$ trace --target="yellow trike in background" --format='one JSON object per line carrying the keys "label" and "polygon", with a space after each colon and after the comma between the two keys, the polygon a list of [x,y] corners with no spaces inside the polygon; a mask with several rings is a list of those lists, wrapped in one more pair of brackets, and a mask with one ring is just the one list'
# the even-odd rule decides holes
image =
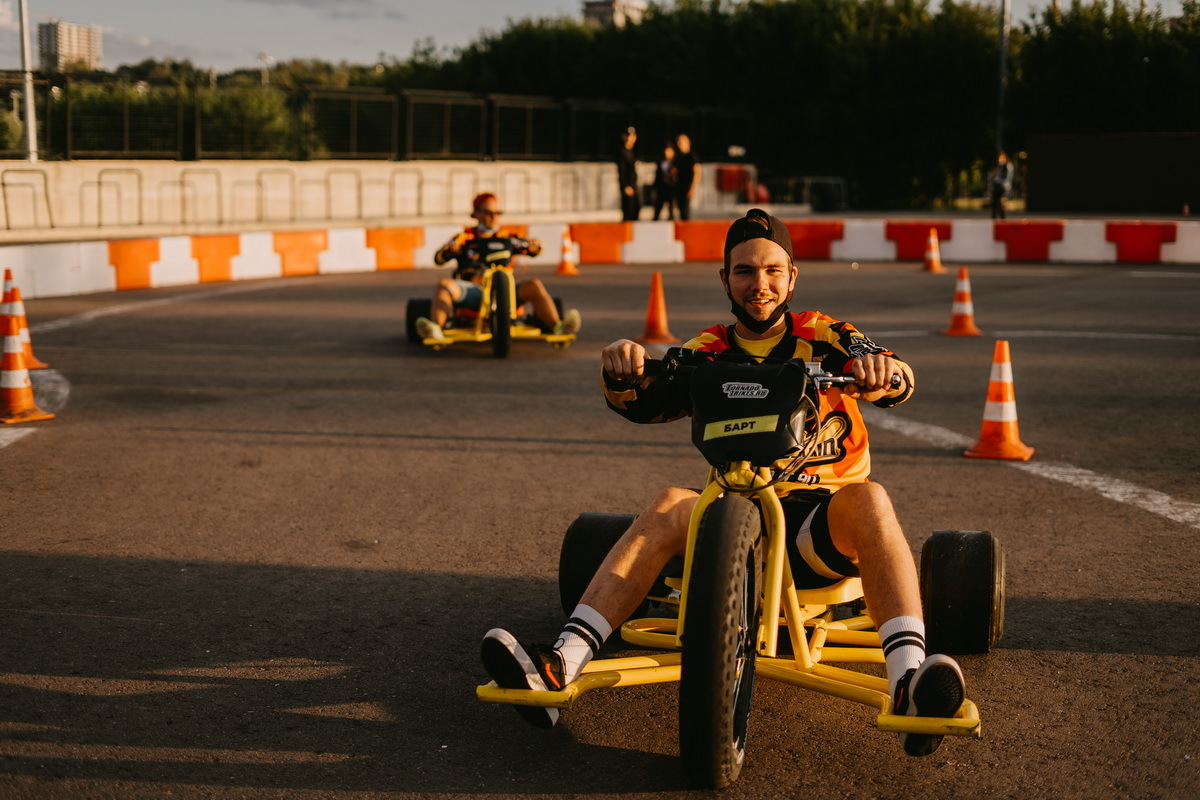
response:
{"label": "yellow trike in background", "polygon": [[[430,316],[432,301],[428,298],[410,298],[406,308],[406,333],[408,341],[425,345],[436,350],[461,342],[490,342],[494,357],[503,358],[508,355],[512,340],[538,340],[547,342],[556,350],[565,348],[576,338],[574,334],[558,334],[545,330],[531,311],[518,304],[515,279],[512,273],[514,253],[524,250],[518,245],[529,244],[510,237],[485,237],[472,240],[472,246],[482,273],[480,284],[483,296],[478,312],[458,308],[443,328],[443,339],[422,338],[416,329],[416,319]],[[561,318],[562,300],[552,297]]]}

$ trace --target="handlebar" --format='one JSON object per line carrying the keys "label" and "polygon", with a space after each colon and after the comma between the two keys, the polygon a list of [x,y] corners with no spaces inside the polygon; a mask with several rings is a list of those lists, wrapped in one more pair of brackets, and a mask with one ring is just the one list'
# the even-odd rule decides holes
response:
{"label": "handlebar", "polygon": [[[648,358],[644,360],[644,375],[649,376],[659,376],[677,372],[689,372],[694,370],[698,364],[717,360],[717,354],[679,347],[668,348],[663,360]],[[818,390],[823,391],[835,385],[844,385],[857,383],[853,375],[837,375],[825,373],[819,362],[801,362],[797,359],[793,363],[802,363],[805,370],[816,386]],[[899,389],[904,377],[900,374],[894,374],[891,380],[891,389]]]}

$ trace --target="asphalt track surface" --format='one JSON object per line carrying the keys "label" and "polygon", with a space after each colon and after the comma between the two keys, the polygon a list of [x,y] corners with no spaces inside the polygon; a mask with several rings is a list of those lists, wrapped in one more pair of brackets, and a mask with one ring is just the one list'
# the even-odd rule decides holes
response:
{"label": "asphalt track surface", "polygon": [[[37,377],[40,397],[59,410],[54,420],[0,429],[0,621],[0,798],[691,797],[678,767],[675,686],[632,687],[587,694],[551,733],[526,727],[509,708],[475,702],[480,635],[499,623],[530,639],[558,634],[557,560],[562,533],[580,511],[635,512],[663,485],[696,485],[706,472],[683,424],[636,427],[606,410],[598,390],[598,350],[613,339],[643,334],[652,269],[662,270],[671,332],[685,337],[727,316],[713,263],[656,267],[589,266],[577,278],[532,269],[585,318],[580,340],[565,351],[519,342],[505,361],[479,345],[427,352],[403,340],[404,300],[431,292],[433,271],[331,276],[27,301],[36,352],[54,371]],[[797,303],[848,320],[913,363],[918,394],[901,408],[871,414],[876,479],[889,488],[915,551],[934,528],[991,529],[1008,552],[1006,635],[992,654],[961,659],[984,723],[982,740],[949,740],[930,758],[909,759],[863,706],[760,680],[745,770],[724,798],[805,797],[1196,797],[1200,791],[1194,700],[1200,678],[1198,390],[1200,386],[1200,271],[1184,267],[977,266],[970,273],[979,339],[944,337],[956,278],[898,264],[804,264]],[[979,435],[994,339],[1010,340],[1021,438],[1038,451],[1030,465],[962,458],[961,448]]]}

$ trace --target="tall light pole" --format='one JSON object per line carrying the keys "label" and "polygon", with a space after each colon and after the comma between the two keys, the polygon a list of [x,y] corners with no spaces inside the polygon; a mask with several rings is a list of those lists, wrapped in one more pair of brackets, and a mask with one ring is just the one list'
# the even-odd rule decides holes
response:
{"label": "tall light pole", "polygon": [[998,83],[997,119],[996,138],[996,153],[1002,152],[1004,148],[1005,99],[1007,84],[1007,52],[1009,32],[1010,0],[1001,0],[1001,7],[999,25],[999,50]]}
{"label": "tall light pole", "polygon": [[258,58],[260,62],[261,80],[261,85],[266,88],[270,83],[269,75],[270,66],[275,63],[275,59],[268,53],[264,51],[258,54]]}
{"label": "tall light pole", "polygon": [[23,74],[26,147],[28,162],[38,162],[36,122],[36,107],[33,89],[30,40],[28,21],[27,0],[20,0],[19,7],[19,24],[21,31],[22,66]]}

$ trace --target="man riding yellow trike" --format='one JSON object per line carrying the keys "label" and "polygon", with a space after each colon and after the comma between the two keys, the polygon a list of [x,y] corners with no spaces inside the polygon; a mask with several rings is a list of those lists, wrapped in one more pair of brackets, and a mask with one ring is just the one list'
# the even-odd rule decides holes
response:
{"label": "man riding yellow trike", "polygon": [[439,281],[433,298],[409,299],[406,311],[406,331],[409,341],[438,349],[460,342],[490,342],[495,357],[507,357],[513,339],[546,341],[556,350],[570,345],[580,326],[580,313],[574,309],[563,312],[560,299],[551,297],[540,280],[533,278],[517,281],[512,274],[514,257],[522,255],[537,256],[543,247],[537,239],[529,240],[499,226],[499,202],[494,194],[484,193],[474,199],[472,216],[478,224],[459,233],[437,251],[433,260],[440,265],[454,259],[456,266],[452,276]]}

